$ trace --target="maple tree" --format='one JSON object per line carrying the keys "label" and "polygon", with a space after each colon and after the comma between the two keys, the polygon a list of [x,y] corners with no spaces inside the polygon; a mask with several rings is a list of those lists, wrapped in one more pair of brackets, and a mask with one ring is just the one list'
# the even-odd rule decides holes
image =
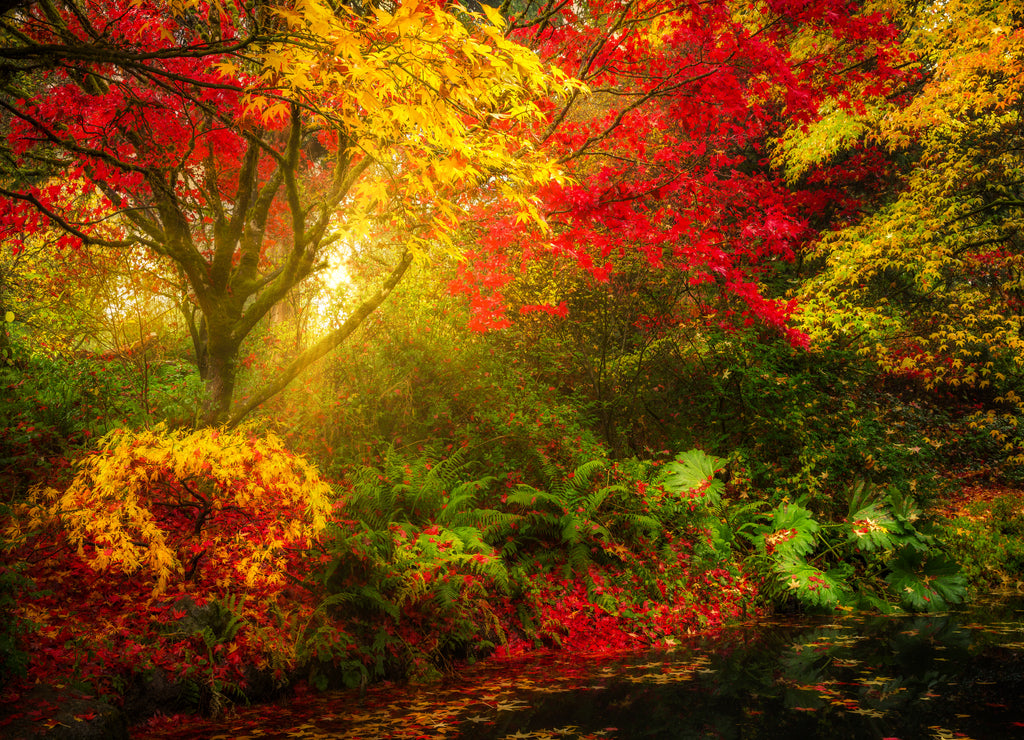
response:
{"label": "maple tree", "polygon": [[[654,272],[664,271],[688,286],[688,298],[679,303],[679,320],[762,322],[800,343],[801,335],[786,324],[794,304],[771,298],[758,281],[771,262],[791,260],[800,244],[813,234],[807,215],[825,204],[789,189],[767,165],[768,145],[786,126],[813,123],[826,103],[858,108],[866,97],[884,95],[894,74],[888,63],[895,29],[868,4],[837,2],[667,3],[638,0],[601,0],[572,4],[553,1],[504,4],[512,16],[510,34],[588,85],[592,96],[573,95],[555,105],[542,137],[575,179],[544,188],[544,208],[555,234],[550,240],[535,232],[521,237],[522,255],[509,254],[504,246],[517,224],[499,218],[482,237],[453,287],[470,296],[482,327],[507,325],[503,293],[520,265],[545,252],[580,266],[598,281],[608,281],[626,255],[642,257]],[[565,311],[557,298],[538,302],[546,311]]]}
{"label": "maple tree", "polygon": [[800,289],[799,323],[818,347],[839,344],[856,350],[886,373],[914,381],[926,389],[955,392],[984,405],[974,423],[992,434],[1009,460],[1021,463],[1021,440],[1015,431],[1022,409],[1019,387],[1024,356],[1020,335],[1022,283],[1020,121],[1024,35],[1019,14],[1010,4],[959,1],[946,3],[886,3],[902,28],[900,42],[905,59],[916,60],[905,88],[890,99],[878,99],[858,110],[834,110],[806,131],[791,129],[783,139],[777,155],[792,182],[816,180],[830,165],[854,166],[867,157],[881,163],[887,188],[859,201],[859,208],[809,250],[809,273]]}
{"label": "maple tree", "polygon": [[250,430],[171,432],[159,428],[138,433],[115,431],[101,440],[97,452],[82,462],[72,483],[62,492],[45,486],[36,489],[4,536],[18,543],[37,530],[55,529],[94,571],[118,569],[129,575],[140,572],[157,596],[190,580],[235,579],[249,588],[281,584],[285,547],[306,544],[323,529],[331,497],[330,488],[307,462],[288,453],[274,435],[256,437]]}
{"label": "maple tree", "polygon": [[112,691],[112,684],[138,672],[155,671],[177,682],[206,688],[208,702],[221,702],[226,688],[244,682],[244,665],[279,673],[294,662],[295,645],[288,636],[310,609],[303,609],[302,596],[283,599],[286,586],[301,579],[300,555],[323,530],[335,497],[313,466],[286,450],[279,438],[242,426],[230,430],[170,431],[160,426],[143,432],[114,431],[101,440],[97,451],[81,460],[70,484],[60,490],[42,484],[12,507],[4,526],[4,573],[26,573],[30,578],[18,596],[17,619],[32,619],[34,644],[29,670],[33,680],[67,670],[102,693]]}
{"label": "maple tree", "polygon": [[[205,421],[235,423],[347,337],[389,294],[413,260],[453,226],[473,192],[485,186],[500,190],[515,211],[530,219],[533,208],[526,186],[558,177],[553,164],[534,150],[521,128],[540,114],[534,99],[564,88],[564,77],[547,72],[536,56],[504,38],[492,24],[498,17],[465,19],[441,2],[409,2],[388,6],[337,6],[317,0],[296,4],[180,1],[171,3],[88,0],[55,3],[48,1],[11,8],[0,20],[0,56],[11,68],[0,103],[8,122],[2,227],[7,245],[19,250],[26,234],[54,226],[63,232],[58,245],[123,249],[143,245],[180,297],[207,390]],[[378,283],[333,331],[318,340],[243,404],[232,407],[240,346],[259,321],[297,285],[323,266],[332,246],[382,240],[399,246],[398,255]]]}

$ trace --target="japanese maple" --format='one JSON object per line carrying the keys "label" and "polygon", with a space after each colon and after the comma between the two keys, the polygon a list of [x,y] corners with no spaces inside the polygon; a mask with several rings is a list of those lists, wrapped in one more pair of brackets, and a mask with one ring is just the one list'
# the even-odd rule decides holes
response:
{"label": "japanese maple", "polygon": [[[552,183],[544,188],[544,212],[554,230],[552,239],[512,218],[495,219],[453,286],[471,297],[481,327],[506,325],[502,291],[523,263],[542,252],[573,262],[600,282],[610,279],[625,256],[642,255],[651,269],[688,283],[691,291],[720,296],[724,303],[693,320],[730,320],[731,316],[777,328],[799,343],[802,336],[787,325],[794,304],[771,298],[758,281],[768,264],[792,259],[798,246],[815,233],[808,219],[825,205],[823,199],[792,191],[767,162],[771,140],[787,126],[809,124],[817,120],[824,104],[852,107],[888,91],[893,72],[888,60],[895,32],[883,16],[858,3],[817,0],[810,2],[654,2],[650,0],[595,0],[583,3],[552,2],[505,3],[512,15],[509,34],[590,86],[591,95],[574,94],[550,106],[550,122],[541,134],[547,147],[565,164],[574,179],[572,183]],[[523,254],[514,254],[505,248],[512,234],[518,234]]]}
{"label": "japanese maple", "polygon": [[[562,87],[564,76],[550,74],[533,54],[501,36],[490,18],[461,16],[445,2],[405,2],[382,8],[311,0],[302,3],[98,0],[26,3],[0,17],[0,57],[14,70],[0,90],[0,104],[8,123],[4,152],[8,166],[0,224],[5,243],[18,250],[27,234],[56,226],[65,247],[146,248],[180,297],[207,392],[205,421],[238,421],[344,339],[388,296],[411,262],[455,224],[472,192],[495,187],[529,219],[535,211],[524,186],[557,177],[552,163],[533,150],[522,126],[541,115],[534,100]],[[284,368],[243,404],[232,407],[240,347],[271,308],[322,266],[331,247],[375,240],[398,244],[397,255],[379,282],[335,329]]]}
{"label": "japanese maple", "polygon": [[793,181],[817,178],[836,161],[852,162],[872,150],[896,162],[889,180],[895,187],[861,203],[861,213],[825,235],[810,252],[816,272],[801,286],[801,324],[817,344],[846,344],[875,362],[878,369],[921,385],[978,400],[985,407],[976,420],[1016,465],[1024,461],[1024,445],[1016,431],[1024,405],[1018,392],[1024,357],[1020,331],[1022,305],[1021,183],[1024,161],[1021,157],[1020,116],[1024,31],[1017,9],[1006,3],[960,2],[888,3],[903,29],[900,41],[904,58],[913,60],[911,83],[897,96],[852,110],[835,109],[816,126],[788,131],[779,155]]}

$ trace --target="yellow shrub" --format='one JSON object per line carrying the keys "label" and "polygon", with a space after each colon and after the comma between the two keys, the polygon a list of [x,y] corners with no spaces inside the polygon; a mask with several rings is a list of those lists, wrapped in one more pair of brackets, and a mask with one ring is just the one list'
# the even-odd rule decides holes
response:
{"label": "yellow shrub", "polygon": [[153,594],[164,592],[172,581],[211,580],[224,586],[239,578],[249,588],[282,582],[286,549],[304,546],[323,529],[332,493],[313,465],[287,451],[279,438],[247,428],[232,430],[169,431],[162,426],[138,432],[117,430],[100,440],[98,451],[81,462],[74,480],[63,494],[51,488],[36,490],[7,532],[10,540],[37,528],[57,526],[79,555],[96,570],[115,568],[130,574],[142,571],[152,579]]}

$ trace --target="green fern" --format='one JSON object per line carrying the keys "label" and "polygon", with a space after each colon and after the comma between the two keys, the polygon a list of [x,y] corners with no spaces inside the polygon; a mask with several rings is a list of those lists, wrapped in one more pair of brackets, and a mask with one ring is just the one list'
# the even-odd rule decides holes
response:
{"label": "green fern", "polygon": [[414,460],[407,460],[392,447],[383,456],[380,468],[365,466],[354,473],[352,493],[346,499],[348,509],[370,529],[379,530],[394,522],[421,524],[436,520],[456,523],[467,523],[472,517],[472,506],[479,492],[488,488],[495,480],[491,475],[467,480],[468,465],[461,450],[438,462],[432,462],[424,456]]}
{"label": "green fern", "polygon": [[[568,474],[546,482],[548,490],[542,490],[522,483],[507,497],[506,505],[523,508],[519,526],[519,545],[511,549],[507,544],[503,552],[510,553],[526,542],[555,544],[560,547],[551,554],[557,558],[561,552],[570,571],[584,574],[593,563],[592,547],[614,540],[609,524],[620,518],[614,510],[608,510],[616,494],[624,494],[625,488],[614,484],[594,489],[595,477],[606,468],[604,461],[596,459],[584,463]],[[655,521],[634,516],[631,522],[640,523],[657,526]],[[546,475],[554,475],[558,470],[548,464],[543,469]]]}

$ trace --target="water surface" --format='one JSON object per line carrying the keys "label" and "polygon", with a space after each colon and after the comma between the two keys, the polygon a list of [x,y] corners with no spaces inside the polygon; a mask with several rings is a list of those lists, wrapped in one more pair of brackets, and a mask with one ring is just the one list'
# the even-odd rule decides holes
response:
{"label": "water surface", "polygon": [[283,706],[241,708],[217,723],[200,722],[134,735],[140,737],[310,738],[444,738],[474,740],[497,738],[535,739],[628,738],[902,738],[1024,738],[1024,608],[1024,599],[979,601],[968,610],[937,615],[886,616],[839,614],[827,617],[782,619],[739,627],[662,650],[607,656],[581,655],[544,655],[516,661],[489,661],[437,686],[374,686],[362,697],[352,692],[299,695]]}

